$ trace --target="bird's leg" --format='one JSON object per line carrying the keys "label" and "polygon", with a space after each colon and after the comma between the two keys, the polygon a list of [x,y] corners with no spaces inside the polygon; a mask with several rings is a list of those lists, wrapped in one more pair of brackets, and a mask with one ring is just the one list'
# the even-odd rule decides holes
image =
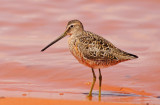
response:
{"label": "bird's leg", "polygon": [[96,77],[93,67],[92,69],[93,77],[93,81],[90,91],[88,95],[90,98],[92,96],[92,92],[94,85],[96,81]]}
{"label": "bird's leg", "polygon": [[102,78],[101,71],[99,67],[99,97],[101,97],[101,90]]}

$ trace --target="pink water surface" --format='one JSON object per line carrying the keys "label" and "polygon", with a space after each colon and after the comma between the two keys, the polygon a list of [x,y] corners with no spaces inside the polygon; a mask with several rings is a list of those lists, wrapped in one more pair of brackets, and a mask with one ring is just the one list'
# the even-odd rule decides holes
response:
{"label": "pink water surface", "polygon": [[[71,54],[68,49],[67,37],[63,39],[42,53],[40,50],[65,31],[66,25],[69,20],[76,19],[80,20],[83,24],[85,29],[93,32],[102,36],[119,48],[139,56],[139,58],[131,61],[124,62],[112,67],[102,69],[103,83],[102,87],[103,101],[138,102],[149,102],[154,103],[160,102],[160,98],[152,98],[160,96],[160,83],[159,85],[160,77],[160,0],[82,0],[69,0],[71,1],[63,0],[64,1],[56,0],[11,0],[1,0],[0,3],[0,58],[0,91],[2,96],[20,96],[25,93],[29,97],[36,97],[68,99],[75,99],[84,100],[86,95],[89,91],[92,80],[92,76],[91,69],[80,64],[78,62]],[[132,96],[120,97],[116,93],[114,96],[114,92],[126,93],[131,94],[136,94]],[[93,99],[96,100],[98,87],[98,78],[97,80]],[[145,99],[140,96],[152,97]],[[109,91],[113,95],[107,95]],[[97,78],[98,76],[98,71],[96,70]],[[58,95],[62,93],[65,95]]]}

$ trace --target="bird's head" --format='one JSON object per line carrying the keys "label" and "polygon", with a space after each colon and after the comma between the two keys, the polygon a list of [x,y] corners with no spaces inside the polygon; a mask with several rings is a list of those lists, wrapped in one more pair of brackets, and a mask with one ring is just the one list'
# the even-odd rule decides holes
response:
{"label": "bird's head", "polygon": [[73,35],[80,35],[83,31],[83,24],[78,20],[72,20],[68,22],[65,32],[60,36],[48,45],[44,48],[40,51],[42,51],[46,50],[46,49],[61,39],[68,35],[70,36]]}
{"label": "bird's head", "polygon": [[65,30],[67,35],[78,35],[82,33],[83,31],[83,24],[78,20],[72,20],[70,21],[69,21],[67,25],[66,30]]}

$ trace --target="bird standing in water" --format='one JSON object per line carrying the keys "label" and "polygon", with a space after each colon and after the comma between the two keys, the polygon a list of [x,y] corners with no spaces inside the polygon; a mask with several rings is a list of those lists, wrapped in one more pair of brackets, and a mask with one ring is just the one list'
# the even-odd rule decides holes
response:
{"label": "bird standing in water", "polygon": [[69,21],[65,31],[64,33],[48,45],[43,49],[40,51],[43,51],[61,39],[68,35],[69,37],[69,38],[68,42],[70,51],[77,60],[81,63],[91,68],[93,75],[93,82],[89,93],[88,96],[92,96],[92,91],[96,80],[96,76],[94,70],[95,69],[99,69],[99,92],[99,97],[101,97],[101,90],[102,78],[101,71],[100,69],[103,68],[111,66],[119,63],[125,61],[133,59],[138,58],[138,56],[128,53],[119,49],[113,45],[113,44],[102,37],[95,34],[91,32],[87,31],[85,31],[82,23],[78,20],[72,20],[70,21]]}

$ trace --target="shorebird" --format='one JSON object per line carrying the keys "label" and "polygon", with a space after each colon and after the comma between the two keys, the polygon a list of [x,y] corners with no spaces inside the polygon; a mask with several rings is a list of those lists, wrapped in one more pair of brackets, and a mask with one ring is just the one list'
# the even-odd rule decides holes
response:
{"label": "shorebird", "polygon": [[92,96],[92,92],[94,85],[96,81],[96,76],[94,70],[95,69],[99,69],[99,92],[99,97],[101,97],[101,92],[102,78],[101,71],[100,69],[103,68],[111,66],[119,63],[125,61],[133,59],[138,58],[138,56],[126,52],[116,47],[110,42],[102,37],[92,32],[86,31],[85,31],[82,23],[78,20],[72,20],[70,21],[69,21],[67,26],[65,32],[60,36],[44,48],[40,51],[43,51],[58,41],[66,36],[69,36],[68,45],[69,43],[69,49],[70,51],[77,60],[81,63],[91,68],[93,76],[93,80],[92,85],[90,91],[88,95],[89,97]]}

